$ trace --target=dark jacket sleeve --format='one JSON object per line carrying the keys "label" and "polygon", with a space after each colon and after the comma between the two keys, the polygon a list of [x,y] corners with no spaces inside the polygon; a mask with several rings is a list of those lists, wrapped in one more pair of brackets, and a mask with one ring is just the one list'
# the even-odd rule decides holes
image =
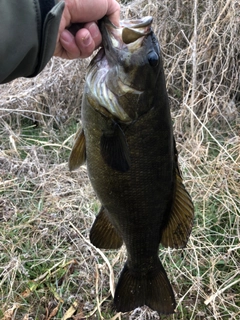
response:
{"label": "dark jacket sleeve", "polygon": [[59,25],[64,7],[64,2],[62,1],[56,4],[56,0],[2,0],[0,11],[0,83],[8,82],[18,77],[32,77],[40,73],[52,56],[54,52],[57,38]]}

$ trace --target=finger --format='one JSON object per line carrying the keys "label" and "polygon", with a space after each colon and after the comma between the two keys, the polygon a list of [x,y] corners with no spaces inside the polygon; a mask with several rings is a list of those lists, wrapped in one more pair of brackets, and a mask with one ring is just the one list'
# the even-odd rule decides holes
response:
{"label": "finger", "polygon": [[92,38],[95,44],[95,49],[99,47],[102,41],[102,36],[100,31],[96,23],[94,22],[89,22],[84,25],[84,29],[85,28],[89,31]]}
{"label": "finger", "polygon": [[111,20],[114,24],[119,25],[120,13],[120,6],[118,2],[114,0],[105,0],[100,1],[92,0],[86,1],[76,1],[78,2],[73,1],[68,3],[68,6],[65,7],[64,18],[66,15],[66,20],[72,24],[73,23],[81,22],[96,21],[102,18],[103,16],[108,15]]}
{"label": "finger", "polygon": [[120,7],[119,3],[115,1],[109,0],[109,4],[108,9],[106,13],[111,21],[114,25],[119,26],[120,16]]}
{"label": "finger", "polygon": [[88,29],[84,28],[82,29],[81,29],[76,33],[75,40],[77,46],[80,53],[81,53],[80,56],[82,58],[86,58],[90,56],[93,52],[95,49],[95,43]]}
{"label": "finger", "polygon": [[94,50],[100,46],[102,39],[101,34],[95,22],[91,22],[86,24],[83,29],[76,30],[75,37],[72,31],[66,30],[63,31],[60,36],[59,43],[55,51],[55,56],[59,56],[63,58],[73,59],[78,58],[84,58],[88,57],[92,54]]}
{"label": "finger", "polygon": [[72,34],[72,33],[67,30],[64,30],[60,35],[59,41],[60,43],[60,52],[57,53],[57,55],[62,57],[63,58],[73,59],[78,58],[80,57],[81,53],[76,43],[75,38]]}

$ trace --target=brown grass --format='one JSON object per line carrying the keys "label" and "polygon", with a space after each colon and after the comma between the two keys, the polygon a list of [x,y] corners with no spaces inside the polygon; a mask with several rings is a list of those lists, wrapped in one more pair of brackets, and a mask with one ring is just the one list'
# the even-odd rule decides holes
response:
{"label": "brown grass", "polygon": [[[0,87],[0,222],[0,319],[86,319],[159,319],[158,315],[147,308],[140,308],[126,314],[115,314],[111,309],[111,296],[110,289],[113,284],[112,269],[116,278],[126,258],[126,250],[100,252],[89,243],[88,237],[90,227],[99,208],[99,204],[89,183],[85,166],[76,172],[70,173],[67,166],[68,157],[80,117],[80,107],[87,61],[65,61],[54,58],[40,75],[32,79],[18,79]],[[164,65],[180,162],[186,184],[193,198],[196,211],[195,224],[187,248],[181,251],[160,249],[160,257],[167,269],[176,294],[178,304],[176,314],[169,319],[237,319],[240,315],[240,138],[240,6],[238,0],[193,0],[161,1],[139,0],[128,3],[122,10],[122,17],[149,15],[154,16],[154,30],[159,39],[164,59]]]}

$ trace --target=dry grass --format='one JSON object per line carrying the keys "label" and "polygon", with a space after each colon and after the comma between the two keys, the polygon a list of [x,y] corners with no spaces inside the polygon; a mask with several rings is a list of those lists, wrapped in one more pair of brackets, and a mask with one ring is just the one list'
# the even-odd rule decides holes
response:
{"label": "dry grass", "polygon": [[[87,61],[65,61],[53,59],[41,74],[33,79],[19,79],[0,87],[0,222],[0,318],[7,319],[132,319],[159,319],[158,315],[146,308],[137,309],[130,314],[116,315],[111,309],[110,287],[113,283],[112,268],[116,277],[125,259],[125,249],[111,252],[97,250],[88,241],[89,229],[99,208],[99,204],[89,183],[85,166],[77,172],[69,173],[67,166],[69,152],[78,123],[85,71]],[[176,314],[169,319],[237,319],[240,315],[240,110],[240,5],[238,0],[199,0],[155,1],[139,0],[131,2],[123,9],[122,16],[153,15],[155,32],[159,38],[164,58],[166,77],[181,165],[187,186],[193,198],[196,210],[195,224],[187,248],[182,251],[160,249],[160,255],[173,285],[178,303]]]}

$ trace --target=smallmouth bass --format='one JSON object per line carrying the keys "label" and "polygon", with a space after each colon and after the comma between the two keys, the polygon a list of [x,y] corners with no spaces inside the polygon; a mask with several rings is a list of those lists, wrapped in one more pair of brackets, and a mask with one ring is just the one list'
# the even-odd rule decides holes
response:
{"label": "smallmouth bass", "polygon": [[177,152],[174,139],[162,60],[159,43],[151,28],[152,17],[121,21],[121,27],[116,27],[105,17],[99,23],[103,39],[103,46],[90,63],[87,74],[82,106],[82,131],[78,134],[69,159],[69,170],[75,170],[86,161],[90,180],[93,187],[102,206],[90,231],[90,240],[97,248],[116,249],[125,243],[127,251],[127,260],[122,271],[115,291],[114,302],[117,311],[127,312],[145,304],[160,314],[172,314],[176,306],[174,293],[158,254],[160,243],[165,247],[182,248],[186,246],[193,224],[194,209],[191,198],[185,189],[178,165]]}

